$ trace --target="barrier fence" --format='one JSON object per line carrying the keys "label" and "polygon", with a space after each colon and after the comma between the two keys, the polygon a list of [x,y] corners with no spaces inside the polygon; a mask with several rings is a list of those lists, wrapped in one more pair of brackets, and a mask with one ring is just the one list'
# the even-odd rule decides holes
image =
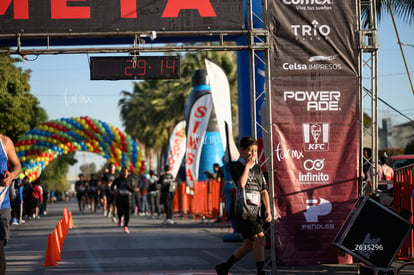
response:
{"label": "barrier fence", "polygon": [[194,194],[188,194],[187,192],[188,186],[184,183],[178,184],[176,194],[173,201],[174,213],[177,213],[185,215],[192,215],[196,218],[204,217],[207,218],[217,218],[221,216],[222,211],[221,207],[222,187],[221,183],[215,180],[210,180],[208,181],[198,181],[194,183]]}
{"label": "barrier fence", "polygon": [[[414,212],[413,202],[414,176],[414,165],[410,165],[396,170],[394,178],[393,195],[393,205],[397,211],[401,212],[404,209],[409,211],[413,214]],[[413,231],[412,229],[397,256],[397,259],[404,260],[409,260],[413,259],[414,253],[414,238]],[[413,215],[409,219],[410,222],[413,223]]]}

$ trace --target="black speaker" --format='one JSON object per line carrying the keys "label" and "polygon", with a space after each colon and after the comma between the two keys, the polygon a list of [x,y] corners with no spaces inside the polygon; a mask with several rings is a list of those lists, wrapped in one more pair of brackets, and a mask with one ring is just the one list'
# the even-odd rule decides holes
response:
{"label": "black speaker", "polygon": [[369,266],[384,267],[389,267],[400,249],[412,228],[412,224],[400,216],[398,213],[367,196],[363,196],[358,199],[343,225],[340,229],[333,242],[338,247]]}

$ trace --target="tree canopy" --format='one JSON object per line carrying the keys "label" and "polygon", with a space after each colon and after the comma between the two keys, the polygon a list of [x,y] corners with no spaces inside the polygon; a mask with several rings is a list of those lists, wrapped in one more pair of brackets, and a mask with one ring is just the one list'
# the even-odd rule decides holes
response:
{"label": "tree canopy", "polygon": [[[22,59],[9,56],[0,56],[0,132],[10,137],[15,142],[28,131],[45,122],[48,118],[46,110],[41,107],[39,101],[30,91],[31,88],[29,84],[31,70],[24,70],[20,67],[16,66]],[[46,184],[49,190],[54,189],[54,190],[63,191],[67,189],[68,185],[66,178],[69,166],[76,162],[73,154],[68,154],[52,161],[41,174],[41,181]]]}
{"label": "tree canopy", "polygon": [[15,66],[15,63],[21,62],[21,59],[8,56],[0,56],[0,122],[0,132],[8,136],[14,141],[15,141],[26,132],[47,119],[47,114],[45,110],[39,106],[39,102],[36,97],[31,94],[29,82],[30,78],[30,70],[23,70],[22,68]]}
{"label": "tree canopy", "polygon": [[235,54],[230,52],[204,52],[202,53],[191,53],[184,55],[181,59],[181,78],[178,80],[155,80],[141,81],[134,83],[133,92],[124,91],[120,92],[122,97],[118,103],[120,107],[121,117],[126,132],[135,138],[148,149],[150,148],[159,150],[168,143],[169,136],[177,123],[184,119],[184,107],[186,100],[192,89],[192,77],[195,71],[199,69],[205,69],[204,60],[206,58],[218,64],[224,71],[228,78],[231,90],[231,94],[233,121],[236,121],[237,115],[237,82],[236,75],[237,71]]}
{"label": "tree canopy", "polygon": [[[392,11],[393,15],[401,19],[406,23],[412,25],[414,22],[414,1],[410,0],[378,0],[376,2],[377,17],[379,22],[386,16],[390,14],[390,10]],[[367,26],[368,22],[369,14],[369,0],[362,0],[361,2],[363,7],[362,12],[362,16],[364,25]],[[390,2],[388,6],[388,1]]]}

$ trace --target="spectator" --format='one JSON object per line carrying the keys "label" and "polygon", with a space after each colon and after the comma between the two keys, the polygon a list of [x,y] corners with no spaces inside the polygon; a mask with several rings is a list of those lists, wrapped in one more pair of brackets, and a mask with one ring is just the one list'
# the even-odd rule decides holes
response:
{"label": "spectator", "polygon": [[148,180],[143,172],[140,175],[140,185],[141,203],[141,208],[140,215],[147,215],[150,213],[150,209],[148,201]]}

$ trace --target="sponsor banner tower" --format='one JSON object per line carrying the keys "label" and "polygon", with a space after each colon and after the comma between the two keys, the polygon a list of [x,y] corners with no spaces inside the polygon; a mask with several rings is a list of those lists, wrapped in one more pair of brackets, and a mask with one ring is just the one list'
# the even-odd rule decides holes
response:
{"label": "sponsor banner tower", "polygon": [[350,256],[342,256],[332,241],[352,207],[357,195],[357,181],[359,126],[358,93],[358,50],[356,34],[356,1],[343,1],[325,0],[313,1],[273,0],[269,6],[269,18],[271,22],[272,42],[271,56],[272,126],[274,158],[275,206],[279,218],[276,224],[276,252],[279,265],[301,265],[327,263],[350,263]]}

